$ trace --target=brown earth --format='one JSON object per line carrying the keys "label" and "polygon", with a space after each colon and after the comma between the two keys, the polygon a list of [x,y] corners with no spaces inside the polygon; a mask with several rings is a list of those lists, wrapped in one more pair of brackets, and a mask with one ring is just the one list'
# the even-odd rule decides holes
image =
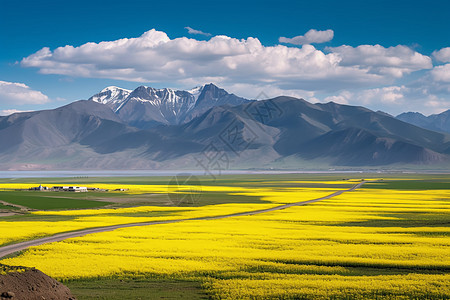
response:
{"label": "brown earth", "polygon": [[35,269],[26,269],[17,271],[12,270],[4,275],[0,275],[0,300],[58,300],[60,299],[71,300],[76,299],[67,287],[54,279]]}
{"label": "brown earth", "polygon": [[6,212],[0,211],[0,218],[3,217],[5,217],[15,215],[19,213],[7,211]]}

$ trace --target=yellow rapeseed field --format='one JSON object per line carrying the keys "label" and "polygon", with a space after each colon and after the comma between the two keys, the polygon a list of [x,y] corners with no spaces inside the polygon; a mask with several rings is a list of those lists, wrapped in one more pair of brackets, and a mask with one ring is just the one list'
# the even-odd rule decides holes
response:
{"label": "yellow rapeseed field", "polygon": [[[450,245],[448,225],[450,190],[397,190],[362,188],[321,202],[257,215],[214,220],[196,221],[121,229],[110,232],[100,233],[31,248],[19,256],[2,260],[3,264],[35,267],[54,277],[64,281],[86,278],[162,278],[199,280],[213,299],[367,299],[448,299],[450,295]],[[295,188],[247,188],[213,187],[207,189],[243,195],[261,195],[272,204],[229,204],[182,208],[141,207],[116,210],[77,210],[75,220],[56,222],[68,226],[76,226],[77,222],[104,224],[122,222],[121,218],[138,219],[154,219],[185,218],[259,209],[300,200]],[[147,217],[132,217],[133,213],[165,210],[170,211],[170,215]],[[331,194],[331,190],[323,189],[317,193],[310,191],[313,199],[322,193]],[[51,214],[64,216],[71,214],[62,210]],[[119,216],[119,211],[130,215]]]}
{"label": "yellow rapeseed field", "polygon": [[[50,221],[41,220],[35,221],[17,221],[13,222],[0,220],[0,245],[54,234],[62,232],[78,230],[88,228],[130,223],[193,218],[209,216],[216,216],[270,208],[277,204],[283,204],[314,199],[330,194],[337,190],[330,188],[322,188],[318,190],[313,188],[282,188],[275,190],[267,188],[249,188],[221,186],[205,186],[200,189],[204,192],[211,191],[225,193],[231,195],[254,196],[260,197],[270,203],[250,204],[226,204],[210,205],[199,207],[172,207],[146,206],[123,208],[88,209],[53,211],[32,211],[31,215],[42,216],[52,216],[71,217],[70,220]],[[183,186],[163,187],[159,185],[125,185],[126,188],[130,188],[131,193],[183,193],[191,187]],[[34,184],[18,184],[0,184],[0,188],[17,189],[28,188]],[[119,185],[98,185],[92,184],[92,186],[111,189],[119,188]]]}

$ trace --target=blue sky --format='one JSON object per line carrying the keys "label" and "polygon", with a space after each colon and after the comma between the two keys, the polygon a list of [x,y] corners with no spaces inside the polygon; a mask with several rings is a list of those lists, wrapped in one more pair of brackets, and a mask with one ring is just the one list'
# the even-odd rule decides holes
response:
{"label": "blue sky", "polygon": [[[0,112],[53,108],[80,99],[85,99],[107,86],[114,85],[130,89],[143,85],[156,87],[189,88],[201,84],[211,82],[239,95],[251,98],[263,91],[273,97],[283,94],[301,97],[313,102],[330,101],[364,106],[394,114],[404,111],[420,111],[427,114],[439,112],[450,108],[450,47],[449,1],[290,1],[124,1],[17,1],[1,0],[0,25]],[[210,35],[189,33],[186,26]],[[118,41],[125,38],[137,38],[127,43]],[[104,41],[110,44],[93,45]]]}

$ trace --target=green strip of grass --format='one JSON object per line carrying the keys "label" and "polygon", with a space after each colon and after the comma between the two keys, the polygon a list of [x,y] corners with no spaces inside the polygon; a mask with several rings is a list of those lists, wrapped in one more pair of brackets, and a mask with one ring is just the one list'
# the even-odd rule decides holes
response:
{"label": "green strip of grass", "polygon": [[0,218],[2,222],[17,222],[15,221],[24,222],[33,222],[35,221],[52,222],[69,221],[74,219],[77,218],[73,216],[61,215],[48,215],[34,214],[29,213],[25,214],[19,214]]}
{"label": "green strip of grass", "polygon": [[112,204],[108,202],[104,202],[81,199],[82,198],[72,198],[58,197],[58,192],[49,192],[25,191],[0,191],[0,200],[10,203],[24,206],[29,208],[42,210],[61,209],[91,208],[101,207]]}
{"label": "green strip of grass", "polygon": [[395,219],[379,219],[362,221],[348,222],[343,223],[335,224],[335,226],[346,226],[369,227],[383,228],[384,227],[401,227],[405,228],[424,227],[446,227],[450,226],[448,214],[441,214],[435,213],[431,214],[426,212],[414,211],[415,212],[403,213],[379,213],[378,216],[393,218]]}
{"label": "green strip of grass", "polygon": [[413,180],[403,180],[399,181],[391,181],[371,183],[366,183],[363,188],[382,189],[386,189],[407,190],[431,190],[450,189],[450,181],[445,181],[437,180],[433,181]]}
{"label": "green strip of grass", "polygon": [[18,208],[13,206],[8,205],[4,205],[0,203],[0,210],[18,210]]}
{"label": "green strip of grass", "polygon": [[145,279],[104,279],[94,279],[70,281],[64,283],[79,300],[98,299],[118,300],[129,299],[208,299],[199,282],[191,281],[169,280]]}

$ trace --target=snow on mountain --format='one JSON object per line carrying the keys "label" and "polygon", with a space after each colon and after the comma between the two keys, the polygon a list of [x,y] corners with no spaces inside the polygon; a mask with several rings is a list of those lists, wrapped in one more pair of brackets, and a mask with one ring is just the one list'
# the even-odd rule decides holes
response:
{"label": "snow on mountain", "polygon": [[196,101],[198,100],[198,98],[200,95],[204,87],[205,86],[200,86],[196,87],[190,90],[187,91],[194,96]]}
{"label": "snow on mountain", "polygon": [[89,98],[89,100],[100,103],[109,105],[114,111],[129,95],[133,91],[114,86],[109,86],[104,89],[99,93]]}
{"label": "snow on mountain", "polygon": [[216,106],[228,104],[234,106],[250,101],[230,94],[224,90],[219,88],[213,84],[207,84],[207,85],[196,87],[190,90],[176,90],[168,88],[157,89],[145,86],[140,86],[132,91],[127,90],[116,87],[107,87],[99,93],[88,99],[90,100],[108,105],[122,120],[133,126],[141,128],[150,128],[161,124],[170,125],[182,124],[188,121],[211,108]]}

